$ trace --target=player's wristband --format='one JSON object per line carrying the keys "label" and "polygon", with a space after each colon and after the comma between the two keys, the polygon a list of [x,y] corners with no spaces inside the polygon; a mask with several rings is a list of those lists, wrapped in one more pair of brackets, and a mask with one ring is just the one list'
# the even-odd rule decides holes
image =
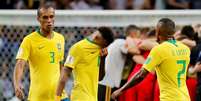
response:
{"label": "player's wristband", "polygon": [[56,96],[56,101],[61,101],[61,96]]}

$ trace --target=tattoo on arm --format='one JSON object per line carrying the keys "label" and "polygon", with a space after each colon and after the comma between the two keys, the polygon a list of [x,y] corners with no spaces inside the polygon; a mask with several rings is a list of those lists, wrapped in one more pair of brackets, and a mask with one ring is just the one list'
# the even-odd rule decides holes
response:
{"label": "tattoo on arm", "polygon": [[123,91],[134,86],[142,81],[146,76],[149,72],[150,71],[148,71],[142,67],[141,70],[136,73],[126,84],[123,84],[125,85],[121,88],[122,90]]}

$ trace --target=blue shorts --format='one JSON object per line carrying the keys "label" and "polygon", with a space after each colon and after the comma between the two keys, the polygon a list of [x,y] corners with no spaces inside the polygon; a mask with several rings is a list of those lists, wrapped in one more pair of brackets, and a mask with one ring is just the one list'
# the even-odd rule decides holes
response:
{"label": "blue shorts", "polygon": [[62,99],[61,101],[70,101],[70,99],[68,98],[64,98],[66,99]]}

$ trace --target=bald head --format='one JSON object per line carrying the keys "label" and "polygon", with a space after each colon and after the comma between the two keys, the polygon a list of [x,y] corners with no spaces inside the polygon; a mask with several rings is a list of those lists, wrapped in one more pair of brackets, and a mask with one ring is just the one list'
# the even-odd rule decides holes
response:
{"label": "bald head", "polygon": [[157,24],[157,33],[159,36],[168,37],[166,38],[171,37],[172,37],[175,32],[175,24],[171,19],[167,18],[163,18],[159,20]]}

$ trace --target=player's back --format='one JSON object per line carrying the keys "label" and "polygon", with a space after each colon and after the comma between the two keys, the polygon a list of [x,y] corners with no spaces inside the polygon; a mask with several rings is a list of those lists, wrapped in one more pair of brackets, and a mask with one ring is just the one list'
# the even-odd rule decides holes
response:
{"label": "player's back", "polygon": [[158,52],[158,57],[162,59],[160,59],[160,63],[155,69],[157,74],[157,78],[159,83],[160,91],[160,100],[163,101],[190,101],[190,99],[187,88],[186,83],[186,75],[187,67],[189,63],[190,59],[190,50],[188,47],[181,43],[174,40],[170,40],[163,43],[156,47],[156,48]]}

